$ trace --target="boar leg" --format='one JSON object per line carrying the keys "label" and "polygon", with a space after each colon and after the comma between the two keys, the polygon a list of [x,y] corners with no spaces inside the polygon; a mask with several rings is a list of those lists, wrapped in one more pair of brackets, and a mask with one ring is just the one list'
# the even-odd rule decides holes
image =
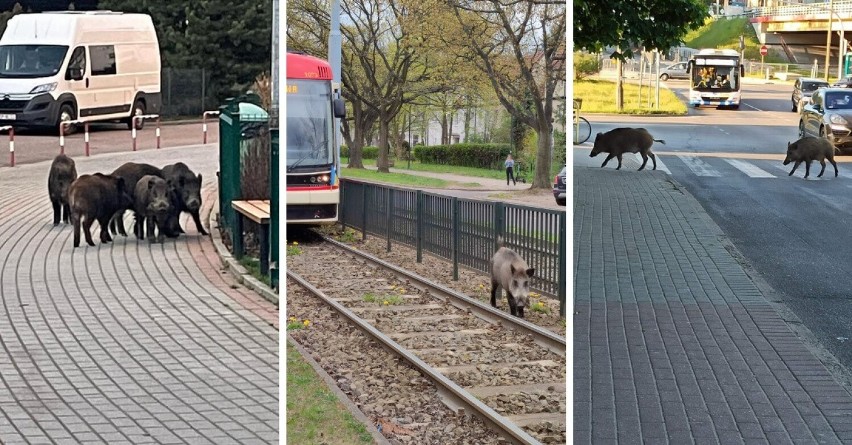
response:
{"label": "boar leg", "polygon": [[134,234],[138,239],[144,239],[144,233],[143,229],[144,217],[138,213],[134,213]]}
{"label": "boar leg", "polygon": [[198,232],[202,235],[209,235],[203,227],[200,219],[200,215],[199,210],[194,210],[196,211],[191,211],[190,214],[191,214],[195,224]]}
{"label": "boar leg", "polygon": [[156,219],[156,227],[158,232],[157,237],[157,242],[162,244],[165,240],[165,234],[163,228],[163,217],[159,215]]}
{"label": "boar leg", "polygon": [[826,164],[824,159],[822,159],[821,161],[820,159],[821,169],[821,170],[817,177],[822,177],[825,169]]}
{"label": "boar leg", "polygon": [[517,306],[518,314],[519,318],[524,318],[524,308],[523,306],[519,306],[518,308]]}
{"label": "boar leg", "polygon": [[151,214],[146,217],[146,226],[148,239],[149,243],[154,243],[156,235],[154,228],[155,219]]}
{"label": "boar leg", "polygon": [[492,281],[491,299],[491,303],[492,307],[497,308],[496,299],[496,292],[498,287],[497,283]]}
{"label": "boar leg", "polygon": [[653,153],[649,151],[648,154],[651,158],[653,163],[653,170],[656,170],[657,165],[656,164],[656,158],[654,154]]}
{"label": "boar leg", "polygon": [[112,239],[109,233],[109,227],[108,229],[109,221],[110,217],[106,217],[98,220],[100,227],[100,238],[102,243],[108,243],[112,241]]}
{"label": "boar leg", "polygon": [[616,157],[618,161],[618,165],[616,169],[616,170],[620,170],[620,169],[622,166],[622,153],[621,155],[620,153],[616,155]]}
{"label": "boar leg", "polygon": [[791,171],[788,175],[788,176],[792,176],[802,161],[795,161],[794,165]]}
{"label": "boar leg", "polygon": [[[95,220],[87,217],[83,223],[83,229],[86,241],[89,246],[95,246],[94,242],[91,235],[91,227]],[[77,237],[78,245],[79,243],[79,237]]]}
{"label": "boar leg", "polygon": [[601,168],[605,167],[609,160],[613,158],[615,155],[610,153],[605,159],[602,164],[601,167]]}
{"label": "boar leg", "polygon": [[807,179],[809,175],[809,171],[811,163],[811,160],[807,160],[805,163],[806,169],[806,173],[804,177],[806,179]]}
{"label": "boar leg", "polygon": [[643,162],[639,168],[638,171],[640,171],[644,169],[646,165],[648,160],[648,156],[646,153],[642,152],[640,152],[640,154],[643,160]]}
{"label": "boar leg", "polygon": [[838,170],[836,162],[832,159],[829,159],[829,160],[833,166],[835,171],[835,177],[839,176],[838,175]]}
{"label": "boar leg", "polygon": [[67,224],[70,222],[70,206],[68,203],[64,203],[62,209],[63,207],[63,222]]}
{"label": "boar leg", "polygon": [[81,231],[80,217],[74,214],[71,218],[72,223],[74,232],[73,241],[73,247],[79,247],[80,241],[80,229]]}
{"label": "boar leg", "polygon": [[507,291],[506,293],[511,315],[516,316],[517,316],[517,305],[515,300],[511,293]]}
{"label": "boar leg", "polygon": [[54,226],[59,224],[61,216],[61,203],[57,200],[51,199],[51,201],[53,209],[53,222]]}

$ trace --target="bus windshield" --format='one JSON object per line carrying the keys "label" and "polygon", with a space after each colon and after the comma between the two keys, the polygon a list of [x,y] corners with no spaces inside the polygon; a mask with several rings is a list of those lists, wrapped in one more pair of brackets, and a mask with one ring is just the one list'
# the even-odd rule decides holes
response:
{"label": "bus windshield", "polygon": [[52,76],[58,73],[64,61],[69,46],[51,45],[2,45],[0,49],[0,77],[9,78],[35,78]]}
{"label": "bus windshield", "polygon": [[734,65],[735,61],[731,61],[730,64],[722,65],[706,65],[696,64],[692,73],[692,89],[699,91],[707,91],[730,92],[739,91],[739,75],[738,68]]}
{"label": "bus windshield", "polygon": [[286,160],[288,168],[331,165],[334,161],[334,153],[332,149],[333,124],[331,106],[331,86],[329,81],[305,80],[287,80],[287,149]]}

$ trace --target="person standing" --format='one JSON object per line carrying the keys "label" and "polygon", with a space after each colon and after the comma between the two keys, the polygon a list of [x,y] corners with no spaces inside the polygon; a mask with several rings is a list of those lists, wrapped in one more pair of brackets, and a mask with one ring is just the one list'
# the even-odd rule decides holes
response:
{"label": "person standing", "polygon": [[511,154],[509,154],[506,159],[505,164],[507,179],[507,187],[509,184],[510,179],[513,183],[513,185],[516,185],[516,181],[513,173],[513,169],[515,162],[513,159]]}

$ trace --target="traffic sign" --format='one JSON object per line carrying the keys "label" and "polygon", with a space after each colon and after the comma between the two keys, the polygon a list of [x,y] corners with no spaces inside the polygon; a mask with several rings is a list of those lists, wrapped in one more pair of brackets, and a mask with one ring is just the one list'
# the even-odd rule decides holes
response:
{"label": "traffic sign", "polygon": [[760,48],[760,52],[761,56],[766,56],[768,52],[768,48],[766,45],[762,45]]}

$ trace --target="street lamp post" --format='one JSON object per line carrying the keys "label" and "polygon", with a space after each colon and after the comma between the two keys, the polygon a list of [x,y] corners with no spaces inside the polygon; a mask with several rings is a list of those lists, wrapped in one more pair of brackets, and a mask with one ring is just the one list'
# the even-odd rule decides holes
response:
{"label": "street lamp post", "polygon": [[[825,68],[825,80],[828,81],[829,79],[829,63],[831,44],[832,22],[833,4],[833,0],[829,0],[829,12],[826,43]],[[841,30],[842,28],[842,21],[841,23]]]}

